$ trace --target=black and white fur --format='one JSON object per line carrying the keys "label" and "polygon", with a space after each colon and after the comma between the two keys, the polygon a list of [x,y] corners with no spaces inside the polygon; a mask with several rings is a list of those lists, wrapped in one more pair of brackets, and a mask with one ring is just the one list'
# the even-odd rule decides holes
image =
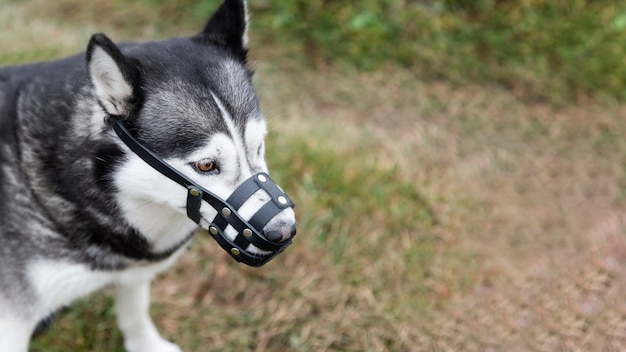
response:
{"label": "black and white fur", "polygon": [[[248,14],[245,0],[225,0],[200,33],[190,38],[176,38],[159,42],[115,44],[103,34],[95,34],[88,44],[86,55],[78,55],[58,61],[0,68],[0,351],[25,352],[37,323],[53,312],[79,298],[107,285],[115,285],[117,322],[125,338],[125,348],[131,352],[173,352],[181,350],[160,336],[149,316],[149,285],[153,277],[173,264],[188,245],[197,227],[185,214],[186,190],[151,168],[121,142],[107,123],[106,115],[120,115],[133,135],[172,165],[202,186],[226,199],[240,183],[255,173],[268,170],[263,156],[266,127],[251,81],[251,72],[246,66]],[[285,241],[293,235],[295,220],[292,208],[286,208],[262,229],[270,240]],[[245,217],[251,217],[266,199],[260,192],[245,203],[239,212]],[[217,168],[204,173],[196,167],[203,160],[213,160]],[[212,219],[216,212],[209,206],[202,206],[203,218]]]}

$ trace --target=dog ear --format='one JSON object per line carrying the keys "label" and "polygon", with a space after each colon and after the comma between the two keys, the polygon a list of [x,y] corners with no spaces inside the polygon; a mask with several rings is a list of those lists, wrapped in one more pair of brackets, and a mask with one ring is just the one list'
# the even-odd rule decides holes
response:
{"label": "dog ear", "polygon": [[238,58],[241,62],[245,63],[247,59],[248,31],[248,19],[249,21],[248,9],[246,0],[225,0],[222,4],[211,17],[203,30],[192,38],[195,42],[218,45],[228,50]]}
{"label": "dog ear", "polygon": [[138,62],[124,56],[120,50],[108,37],[103,34],[94,34],[90,39],[87,50],[87,66],[91,80],[95,87],[97,97],[104,108],[110,115],[116,115],[128,118],[137,107],[138,96],[139,92],[139,71]]}

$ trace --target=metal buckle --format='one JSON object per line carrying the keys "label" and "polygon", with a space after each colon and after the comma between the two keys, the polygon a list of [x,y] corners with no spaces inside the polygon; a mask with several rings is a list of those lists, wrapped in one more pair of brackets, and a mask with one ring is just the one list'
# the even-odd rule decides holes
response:
{"label": "metal buckle", "polygon": [[[108,119],[117,135],[130,149],[153,168],[172,180],[187,188],[187,216],[206,230],[218,243],[225,250],[236,260],[251,266],[260,267],[282,252],[291,243],[291,239],[280,243],[273,242],[264,237],[261,232],[265,225],[275,216],[287,207],[295,208],[295,204],[291,200],[271,179],[268,174],[264,173],[255,174],[245,181],[225,200],[198,185],[190,179],[167,163],[157,155],[134,138],[123,125],[117,116],[109,115]],[[247,221],[240,216],[238,210],[250,196],[261,189],[269,195],[271,199],[264,205]],[[203,199],[219,212],[209,226],[204,225],[208,222],[202,218],[200,211]],[[228,225],[232,226],[237,232],[235,239],[231,241],[224,233]],[[260,249],[270,253],[266,255],[249,252],[246,248],[251,244]]]}
{"label": "metal buckle", "polygon": [[[267,173],[259,173],[252,176],[242,183],[231,195],[226,201],[199,187],[190,186],[188,194],[187,205],[188,216],[206,230],[218,243],[228,253],[236,260],[255,267],[262,266],[284,250],[291,243],[291,239],[280,243],[270,241],[262,234],[262,230],[271,219],[286,208],[295,206],[291,200],[271,179]],[[258,190],[262,190],[270,196],[270,200],[260,207],[258,211],[248,220],[243,219],[238,212],[239,208]],[[208,227],[204,227],[200,211],[201,199],[212,205],[218,212]],[[233,227],[237,234],[233,240],[229,239],[224,232],[229,225]],[[265,254],[253,253],[247,249],[250,245],[269,253]]]}

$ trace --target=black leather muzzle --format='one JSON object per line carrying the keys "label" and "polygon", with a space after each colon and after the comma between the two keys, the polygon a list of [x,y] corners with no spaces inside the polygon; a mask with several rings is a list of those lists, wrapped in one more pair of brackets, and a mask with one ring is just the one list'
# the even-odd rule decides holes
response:
{"label": "black leather muzzle", "polygon": [[[260,267],[282,252],[291,243],[291,239],[279,243],[268,240],[262,233],[263,228],[278,214],[287,208],[294,208],[295,204],[291,200],[271,179],[266,173],[257,173],[246,180],[225,200],[200,186],[167,163],[135,139],[123,125],[117,116],[108,116],[109,120],[114,130],[119,137],[131,150],[152,167],[159,172],[187,189],[187,216],[206,230],[216,242],[236,260],[251,266]],[[242,205],[260,189],[269,196],[269,200],[248,220],[244,219],[238,212]],[[217,211],[215,218],[210,221],[202,217],[200,210],[203,200]],[[229,239],[225,233],[229,225],[238,233],[233,240]],[[256,253],[250,250],[251,245],[268,254],[262,254]]]}

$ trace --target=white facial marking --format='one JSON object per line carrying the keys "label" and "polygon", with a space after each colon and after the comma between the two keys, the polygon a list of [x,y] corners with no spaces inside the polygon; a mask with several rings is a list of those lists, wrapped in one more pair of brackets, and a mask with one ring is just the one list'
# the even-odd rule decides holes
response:
{"label": "white facial marking", "polygon": [[262,171],[267,172],[267,167],[264,155],[265,154],[264,141],[267,134],[267,127],[263,118],[251,118],[247,123],[245,133],[245,139],[247,148],[248,158],[250,162],[254,167],[260,169],[256,171]]}
{"label": "white facial marking", "polygon": [[[211,93],[228,132],[219,132],[210,136],[205,145],[180,158],[166,158],[166,162],[202,187],[223,199],[227,199],[244,180],[261,171],[268,172],[264,156],[264,139],[267,133],[267,126],[260,112],[254,111],[247,118],[243,137],[241,130],[222,102],[215,94]],[[147,237],[155,250],[165,250],[178,243],[197,226],[186,215],[187,189],[164,176],[131,153],[128,159],[115,176],[116,185],[119,190],[118,200],[122,211],[130,222]],[[259,191],[245,201],[238,213],[248,221],[270,198],[265,192]],[[283,224],[293,224],[295,220],[293,209],[287,208],[275,216],[267,226],[275,229]],[[207,229],[218,212],[204,201],[200,209],[202,217],[201,223],[203,228]],[[219,171],[203,173],[193,167],[194,163],[205,159],[216,161]],[[225,231],[225,236],[232,240],[238,235],[230,225]],[[249,244],[247,251],[263,254],[267,253]]]}
{"label": "white facial marking", "polygon": [[177,244],[196,227],[194,223],[188,219],[185,212],[186,196],[186,189],[155,170],[134,154],[130,154],[130,158],[119,170],[115,178],[116,187],[119,191],[117,198],[122,212],[128,221],[145,235],[153,246],[154,250],[159,251],[166,250]]}
{"label": "white facial marking", "polygon": [[232,118],[220,100],[215,94],[211,93],[213,98],[217,105],[232,137],[232,143],[234,144],[236,152],[238,156],[241,174],[244,175],[251,175],[251,170],[250,170],[246,156],[247,156],[246,150],[243,142],[239,138],[239,133],[237,128]]}

